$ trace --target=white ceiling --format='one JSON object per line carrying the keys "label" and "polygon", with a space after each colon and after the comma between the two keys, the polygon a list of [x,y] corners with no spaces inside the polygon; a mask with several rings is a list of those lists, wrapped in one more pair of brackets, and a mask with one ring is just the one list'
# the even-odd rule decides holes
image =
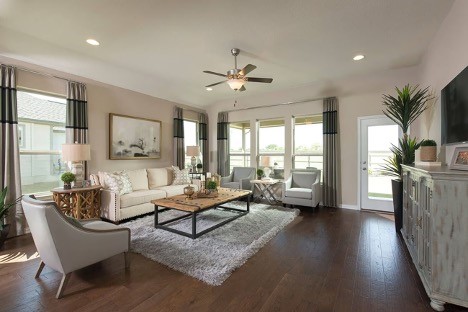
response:
{"label": "white ceiling", "polygon": [[[75,1],[53,0],[0,0],[0,54],[177,102],[200,107],[211,104],[219,100],[268,92],[341,77],[409,66],[417,64],[453,3],[452,0],[362,0],[238,0],[234,1],[216,0],[85,0]],[[220,81],[222,77],[203,74],[204,69],[223,73],[234,67],[230,49],[234,47],[240,48],[239,67],[251,63],[259,67],[248,76],[274,78],[273,84],[246,83],[247,92],[236,94],[225,84],[214,87],[212,92],[205,91],[205,85]],[[98,48],[85,43],[86,38],[94,38],[102,43]],[[366,60],[354,62],[351,57],[359,53],[366,54]]]}

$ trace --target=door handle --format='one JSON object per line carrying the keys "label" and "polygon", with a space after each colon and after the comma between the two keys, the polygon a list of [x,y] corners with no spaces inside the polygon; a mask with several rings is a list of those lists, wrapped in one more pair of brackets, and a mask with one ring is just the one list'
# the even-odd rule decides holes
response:
{"label": "door handle", "polygon": [[362,164],[365,164],[363,165],[367,164],[367,161],[363,161]]}
{"label": "door handle", "polygon": [[366,171],[368,169],[365,167],[361,170]]}

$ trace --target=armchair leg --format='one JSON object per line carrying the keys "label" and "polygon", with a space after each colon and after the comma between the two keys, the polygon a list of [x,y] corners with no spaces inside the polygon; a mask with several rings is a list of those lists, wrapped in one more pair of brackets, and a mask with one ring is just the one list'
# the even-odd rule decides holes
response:
{"label": "armchair leg", "polygon": [[131,261],[129,252],[124,252],[125,268],[129,268],[130,267],[130,263]]}
{"label": "armchair leg", "polygon": [[40,275],[45,265],[46,264],[42,261],[41,261],[35,276],[35,278],[39,278]]}
{"label": "armchair leg", "polygon": [[59,288],[57,292],[56,297],[58,299],[60,299],[63,295],[64,290],[68,282],[71,275],[71,273],[66,273],[68,274],[63,274]]}

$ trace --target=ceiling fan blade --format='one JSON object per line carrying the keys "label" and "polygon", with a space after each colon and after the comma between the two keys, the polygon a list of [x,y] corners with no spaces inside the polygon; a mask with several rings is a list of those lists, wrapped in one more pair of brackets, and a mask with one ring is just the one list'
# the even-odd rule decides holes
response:
{"label": "ceiling fan blade", "polygon": [[271,78],[262,78],[248,77],[243,78],[247,81],[252,82],[270,83],[274,80]]}
{"label": "ceiling fan blade", "polygon": [[239,73],[240,75],[244,76],[251,72],[252,71],[257,68],[255,65],[249,64],[245,66]]}
{"label": "ceiling fan blade", "polygon": [[237,90],[241,92],[246,90],[245,85],[244,85],[239,89]]}
{"label": "ceiling fan blade", "polygon": [[206,88],[221,84],[227,81],[228,80],[224,81],[223,81],[212,84],[205,86]]}
{"label": "ceiling fan blade", "polygon": [[227,75],[219,73],[218,73],[211,71],[202,71],[205,73],[211,74],[224,77],[227,77]]}

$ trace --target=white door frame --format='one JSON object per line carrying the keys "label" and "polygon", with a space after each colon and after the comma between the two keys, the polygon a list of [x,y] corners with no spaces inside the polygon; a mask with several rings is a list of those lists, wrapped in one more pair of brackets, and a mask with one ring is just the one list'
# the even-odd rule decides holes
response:
{"label": "white door frame", "polygon": [[[361,173],[361,143],[362,145],[361,138],[361,121],[370,119],[379,118],[389,118],[384,115],[371,115],[373,116],[369,116],[359,117],[357,119],[357,125],[358,131],[357,135],[358,139],[357,158],[357,175],[358,179],[357,196],[357,208],[358,210],[362,210],[361,205]],[[401,129],[399,129],[399,133],[401,137]]]}

